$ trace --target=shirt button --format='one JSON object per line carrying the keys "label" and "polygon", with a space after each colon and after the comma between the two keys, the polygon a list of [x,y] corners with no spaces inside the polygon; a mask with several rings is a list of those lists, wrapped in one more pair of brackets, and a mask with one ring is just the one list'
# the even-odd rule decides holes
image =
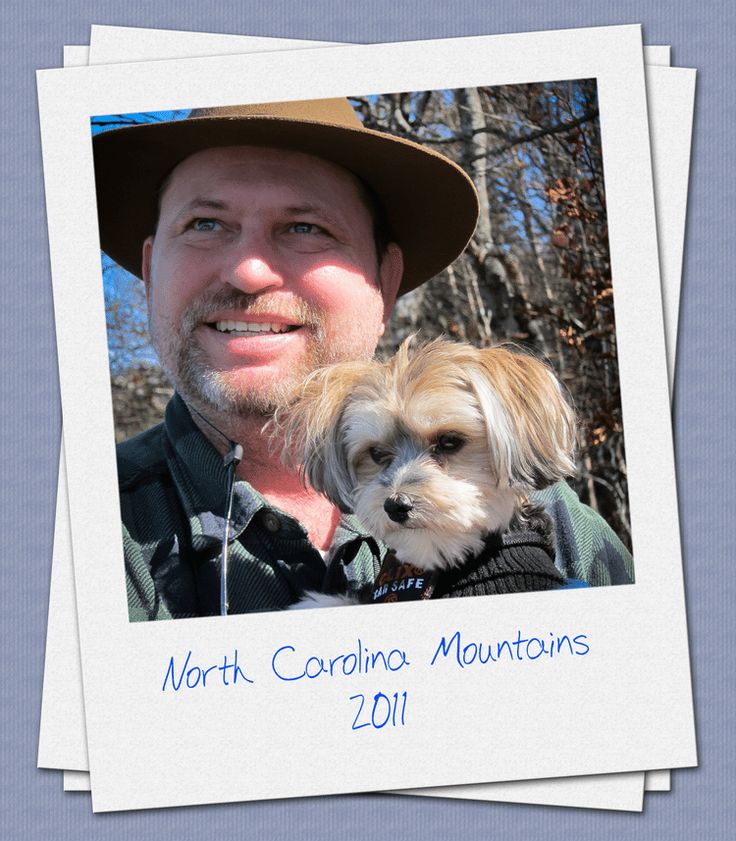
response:
{"label": "shirt button", "polygon": [[279,518],[274,514],[270,512],[266,512],[263,517],[263,523],[265,527],[269,532],[274,533],[280,530],[281,524]]}

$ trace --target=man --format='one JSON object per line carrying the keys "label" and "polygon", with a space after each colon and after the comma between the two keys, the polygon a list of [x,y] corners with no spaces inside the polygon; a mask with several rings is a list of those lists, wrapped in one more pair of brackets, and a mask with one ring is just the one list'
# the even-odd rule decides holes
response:
{"label": "man", "polygon": [[[323,363],[371,357],[397,297],[438,273],[464,249],[478,217],[477,195],[468,177],[451,161],[412,143],[364,129],[346,99],[196,111],[188,119],[105,132],[94,139],[102,248],[119,263],[141,277],[146,287],[151,335],[162,364],[177,389],[164,423],[119,447],[119,471],[130,619],[134,621],[216,614],[226,608],[229,613],[285,608],[305,590],[326,587],[324,557],[339,548],[352,557],[340,586],[353,588],[374,578],[374,544],[354,517],[342,517],[325,498],[302,485],[294,469],[284,466],[262,428],[275,409],[287,402],[304,375]],[[629,580],[629,558],[611,532],[562,487],[546,500],[559,520],[573,574],[583,532],[589,539],[587,565]],[[229,474],[236,443],[244,450],[234,485]],[[228,550],[226,582],[220,579],[222,553]]]}

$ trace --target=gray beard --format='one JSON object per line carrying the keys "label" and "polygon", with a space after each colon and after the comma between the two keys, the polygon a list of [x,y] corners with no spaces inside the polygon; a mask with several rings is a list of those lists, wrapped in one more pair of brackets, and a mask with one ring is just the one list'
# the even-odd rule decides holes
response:
{"label": "gray beard", "polygon": [[181,346],[177,361],[177,378],[173,379],[179,392],[187,399],[192,397],[221,414],[231,414],[266,417],[289,404],[303,379],[314,369],[328,362],[318,359],[313,347],[320,339],[310,340],[310,351],[301,368],[294,371],[288,378],[273,382],[255,391],[243,391],[229,382],[225,373],[210,367],[201,348],[192,340],[187,346]]}
{"label": "gray beard", "polygon": [[309,331],[307,352],[300,366],[292,371],[287,378],[267,383],[257,391],[243,391],[229,382],[227,373],[212,368],[196,338],[195,331],[208,316],[221,309],[238,309],[251,314],[278,312],[262,295],[254,296],[234,290],[222,290],[197,300],[185,311],[178,328],[170,329],[164,340],[155,329],[149,312],[149,331],[163,367],[176,389],[185,400],[227,415],[270,417],[275,411],[288,405],[301,383],[312,370],[340,359],[340,348],[328,348],[321,314],[303,301],[296,301],[282,314],[304,326],[300,329]]}

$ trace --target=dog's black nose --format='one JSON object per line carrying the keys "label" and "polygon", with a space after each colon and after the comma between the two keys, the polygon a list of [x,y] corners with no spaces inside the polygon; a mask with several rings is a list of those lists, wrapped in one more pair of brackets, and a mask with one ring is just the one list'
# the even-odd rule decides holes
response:
{"label": "dog's black nose", "polygon": [[413,509],[413,504],[410,498],[406,494],[400,493],[386,499],[384,503],[384,509],[391,520],[398,523],[403,523],[409,518],[409,512]]}

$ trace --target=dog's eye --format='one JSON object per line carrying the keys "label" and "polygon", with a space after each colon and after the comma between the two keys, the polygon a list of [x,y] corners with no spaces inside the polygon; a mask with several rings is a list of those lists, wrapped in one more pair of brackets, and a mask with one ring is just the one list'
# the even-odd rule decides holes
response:
{"label": "dog's eye", "polygon": [[456,452],[461,449],[465,442],[464,438],[456,434],[451,433],[447,433],[439,436],[433,450],[442,453],[447,453]]}
{"label": "dog's eye", "polygon": [[368,452],[373,461],[377,464],[385,464],[391,461],[391,457],[389,453],[381,450],[376,447],[370,447]]}

